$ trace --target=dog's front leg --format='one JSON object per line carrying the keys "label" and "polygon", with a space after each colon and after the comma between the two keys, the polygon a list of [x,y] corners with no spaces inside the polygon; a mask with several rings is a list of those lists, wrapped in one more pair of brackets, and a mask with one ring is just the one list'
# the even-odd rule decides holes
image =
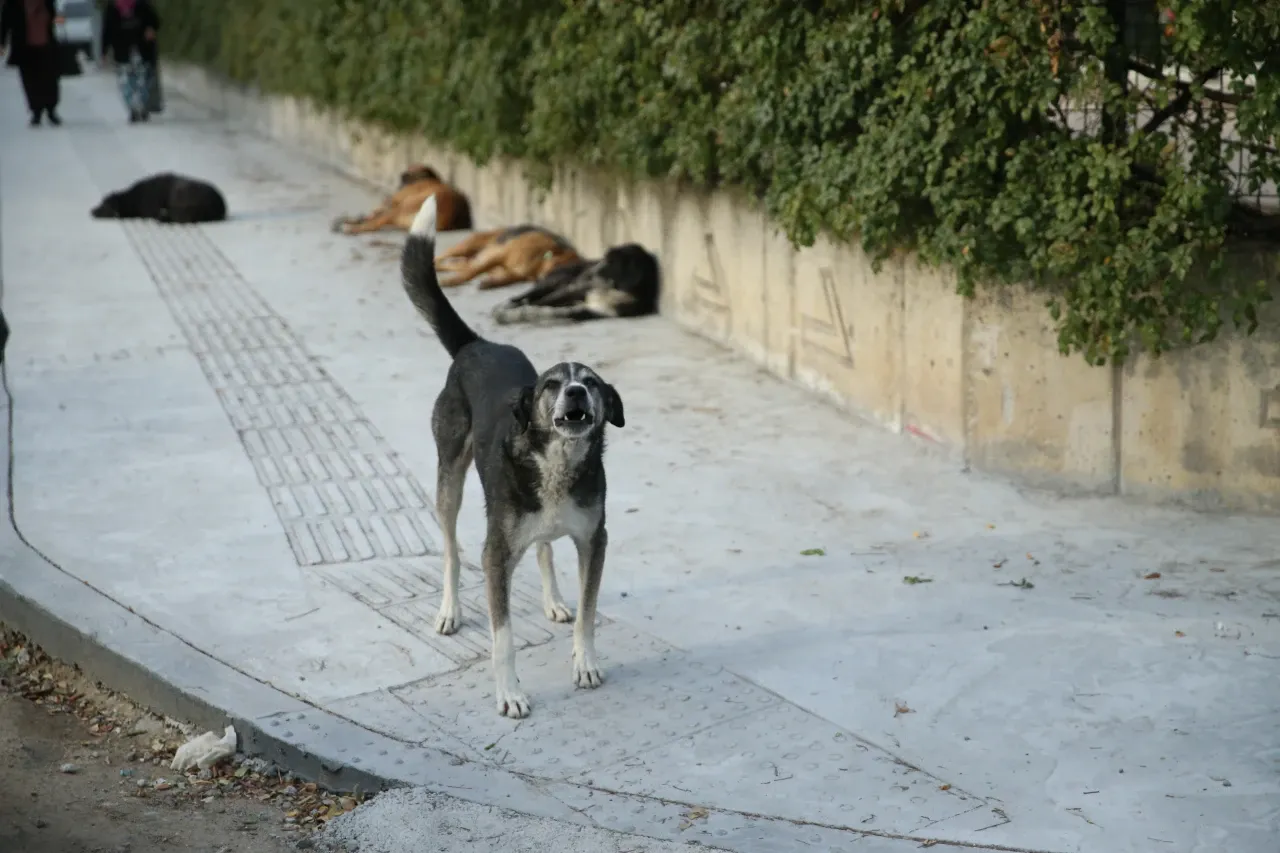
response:
{"label": "dog's front leg", "polygon": [[595,647],[595,622],[598,596],[602,579],[608,538],[603,520],[590,538],[576,542],[579,560],[580,596],[573,641],[573,679],[576,686],[583,688],[594,688],[603,684],[603,676],[598,660]]}
{"label": "dog's front leg", "polygon": [[510,584],[514,569],[523,553],[514,553],[507,539],[499,531],[490,530],[483,552],[483,567],[489,608],[493,666],[496,690],[496,705],[499,714],[515,719],[526,717],[530,711],[530,701],[521,690],[515,668],[515,651],[510,619]]}
{"label": "dog's front leg", "polygon": [[558,585],[554,564],[552,545],[548,542],[538,542],[537,555],[542,581],[542,598],[545,617],[551,621],[563,623],[573,620],[573,613],[564,601]]}

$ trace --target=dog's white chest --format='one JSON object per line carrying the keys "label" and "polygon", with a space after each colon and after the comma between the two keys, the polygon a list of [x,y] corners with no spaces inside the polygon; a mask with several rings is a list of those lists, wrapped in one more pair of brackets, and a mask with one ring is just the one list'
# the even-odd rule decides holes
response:
{"label": "dog's white chest", "polygon": [[589,539],[600,519],[598,512],[580,506],[567,496],[560,501],[544,504],[540,511],[524,516],[518,523],[516,537],[520,543],[526,547],[537,542],[549,542],[566,536],[578,540]]}
{"label": "dog's white chest", "polygon": [[537,459],[540,477],[539,497],[542,505],[539,511],[523,517],[518,524],[517,538],[524,544],[552,541],[566,536],[577,539],[589,538],[599,521],[599,509],[581,507],[568,493],[578,461],[579,446],[575,443],[568,446],[553,444],[546,455]]}

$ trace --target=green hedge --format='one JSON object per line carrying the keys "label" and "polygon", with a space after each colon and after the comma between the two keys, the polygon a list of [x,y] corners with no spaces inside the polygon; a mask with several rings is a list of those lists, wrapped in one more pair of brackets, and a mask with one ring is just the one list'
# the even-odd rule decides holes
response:
{"label": "green hedge", "polygon": [[[1274,1],[1170,0],[1171,20],[1152,3],[1030,0],[646,0],[157,0],[164,19],[164,49],[274,92],[302,96],[355,118],[425,135],[482,162],[499,154],[536,164],[579,163],[637,177],[672,178],[701,186],[736,185],[757,196],[798,245],[808,245],[819,231],[858,241],[878,260],[903,247],[958,270],[961,290],[1023,281],[1041,287],[1058,325],[1063,351],[1082,351],[1091,362],[1212,339],[1228,319],[1251,329],[1267,292],[1261,282],[1220,274],[1232,238],[1276,238],[1280,227],[1237,202],[1237,189],[1280,179],[1274,139],[1280,132],[1280,4]],[[1190,84],[1171,77],[1142,88],[1125,84],[1128,70],[1176,63],[1188,69]],[[1223,72],[1257,77],[1223,91],[1204,86]],[[1074,132],[1063,127],[1068,102],[1093,117]],[[1230,175],[1242,149],[1252,156],[1240,182]],[[1224,145],[1221,131],[1232,118],[1240,141]]]}

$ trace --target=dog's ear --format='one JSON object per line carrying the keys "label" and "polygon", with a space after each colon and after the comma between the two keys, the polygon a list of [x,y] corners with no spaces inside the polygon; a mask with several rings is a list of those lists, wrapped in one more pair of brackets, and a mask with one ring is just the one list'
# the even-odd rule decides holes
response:
{"label": "dog's ear", "polygon": [[603,389],[606,409],[606,419],[613,426],[620,428],[625,426],[624,408],[621,396],[612,385],[606,384]]}
{"label": "dog's ear", "polygon": [[526,431],[531,423],[533,412],[534,386],[526,386],[514,397],[511,404],[512,412],[521,432]]}

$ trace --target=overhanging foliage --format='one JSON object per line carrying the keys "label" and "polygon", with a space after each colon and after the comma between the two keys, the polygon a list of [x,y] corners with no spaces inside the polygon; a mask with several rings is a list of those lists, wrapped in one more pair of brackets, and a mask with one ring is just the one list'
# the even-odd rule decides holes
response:
{"label": "overhanging foliage", "polygon": [[274,92],[305,97],[355,118],[425,135],[482,162],[497,154],[536,164],[579,163],[642,178],[673,178],[707,187],[733,183],[756,195],[797,244],[809,244],[820,231],[859,242],[876,259],[903,247],[958,270],[961,289],[1026,282],[1045,291],[1064,351],[1082,351],[1091,362],[1213,339],[1227,319],[1251,329],[1267,293],[1261,282],[1220,274],[1232,239],[1276,240],[1280,224],[1257,211],[1253,198],[1280,179],[1280,2],[1219,0],[1071,2],[1040,0],[805,0],[545,0],[160,0],[166,50]]}

